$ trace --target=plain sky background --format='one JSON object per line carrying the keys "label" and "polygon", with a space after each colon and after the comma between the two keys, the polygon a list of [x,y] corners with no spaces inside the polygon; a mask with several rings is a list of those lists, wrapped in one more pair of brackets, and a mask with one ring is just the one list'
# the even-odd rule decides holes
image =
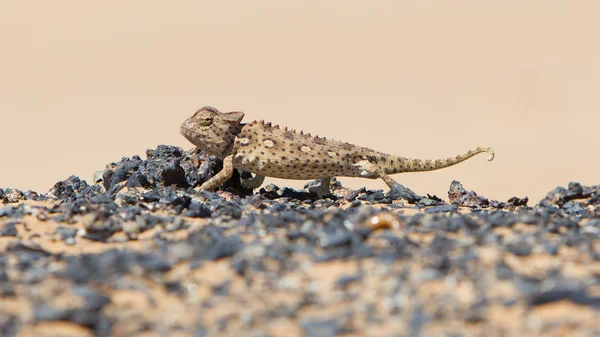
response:
{"label": "plain sky background", "polygon": [[[247,120],[260,119],[397,155],[430,159],[450,157],[479,145],[490,146],[496,150],[496,160],[487,163],[483,154],[457,166],[439,171],[394,175],[395,179],[420,194],[431,193],[446,199],[450,181],[455,180],[489,198],[503,200],[513,196],[529,196],[533,204],[558,185],[574,181],[590,185],[599,183],[598,128],[600,120],[600,2],[551,0],[357,1],[105,1],[101,2],[65,1],[40,2],[1,0],[0,5],[0,186],[46,192],[56,182],[74,174],[89,181],[95,171],[124,156],[144,155],[146,149],[166,144],[192,148],[178,132],[179,124],[201,106],[212,105],[223,111],[244,110]],[[345,186],[388,189],[382,181],[341,178]],[[269,180],[284,186],[301,187],[306,181]]]}

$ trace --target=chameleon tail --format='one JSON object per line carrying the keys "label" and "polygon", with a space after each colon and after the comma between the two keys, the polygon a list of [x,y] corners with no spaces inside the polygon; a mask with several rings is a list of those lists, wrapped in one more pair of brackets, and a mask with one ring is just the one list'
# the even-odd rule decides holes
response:
{"label": "chameleon tail", "polygon": [[468,152],[444,159],[430,160],[413,159],[409,158],[392,156],[389,159],[390,161],[385,169],[385,173],[389,174],[393,174],[407,172],[415,172],[436,170],[455,165],[468,159],[480,153],[488,152],[489,154],[488,161],[492,161],[495,156],[494,149],[487,147],[478,147],[468,151]]}

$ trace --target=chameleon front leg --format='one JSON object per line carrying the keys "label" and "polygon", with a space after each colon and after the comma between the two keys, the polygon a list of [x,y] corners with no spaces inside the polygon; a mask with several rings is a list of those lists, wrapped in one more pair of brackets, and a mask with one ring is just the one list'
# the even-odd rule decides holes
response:
{"label": "chameleon front leg", "polygon": [[211,191],[217,189],[221,185],[231,178],[233,171],[233,155],[228,155],[230,156],[225,157],[223,161],[223,169],[214,176],[207,181],[202,184],[197,190],[204,191]]}
{"label": "chameleon front leg", "polygon": [[254,189],[260,187],[264,181],[265,177],[264,175],[254,174],[256,175],[252,178],[248,179],[242,179],[241,181],[241,185],[245,188],[250,189]]}

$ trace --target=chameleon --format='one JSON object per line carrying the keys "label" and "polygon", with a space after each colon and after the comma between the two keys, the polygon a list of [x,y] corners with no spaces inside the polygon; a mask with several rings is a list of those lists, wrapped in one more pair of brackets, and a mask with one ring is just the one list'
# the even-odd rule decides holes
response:
{"label": "chameleon", "polygon": [[465,153],[444,159],[428,160],[407,158],[383,153],[368,148],[296,131],[263,121],[253,121],[249,123],[241,123],[245,113],[237,111],[223,113],[213,107],[207,106],[201,108],[181,124],[180,134],[202,151],[223,160],[223,169],[211,178],[200,185],[199,190],[211,191],[216,189],[231,177],[234,169],[253,173],[254,177],[240,181],[243,187],[251,189],[260,187],[266,176],[277,178],[302,180],[321,179],[321,184],[317,189],[318,198],[328,194],[331,178],[339,176],[381,179],[391,188],[397,183],[390,175],[399,173],[437,170],[458,164],[480,153],[488,152],[488,161],[494,160],[494,149],[487,147],[477,147]]}

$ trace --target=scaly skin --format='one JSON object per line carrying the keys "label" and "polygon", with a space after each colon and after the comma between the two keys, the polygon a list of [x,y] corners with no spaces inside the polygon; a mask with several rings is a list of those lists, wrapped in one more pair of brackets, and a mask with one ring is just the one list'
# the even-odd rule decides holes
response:
{"label": "scaly skin", "polygon": [[256,177],[242,182],[248,188],[258,188],[266,176],[288,179],[308,179],[325,178],[318,193],[320,197],[328,193],[330,178],[335,176],[360,177],[374,179],[381,178],[390,187],[397,183],[388,175],[405,172],[430,171],[455,165],[483,152],[489,153],[488,162],[494,159],[494,151],[487,147],[478,147],[463,154],[445,159],[431,160],[413,159],[386,154],[363,147],[298,132],[260,121],[247,124],[240,123],[245,113],[239,112],[220,113],[216,108],[206,106],[200,109],[181,125],[180,131],[183,136],[200,149],[223,160],[224,164],[223,170],[200,186],[200,190],[214,190],[231,177],[234,168],[254,173]]}

